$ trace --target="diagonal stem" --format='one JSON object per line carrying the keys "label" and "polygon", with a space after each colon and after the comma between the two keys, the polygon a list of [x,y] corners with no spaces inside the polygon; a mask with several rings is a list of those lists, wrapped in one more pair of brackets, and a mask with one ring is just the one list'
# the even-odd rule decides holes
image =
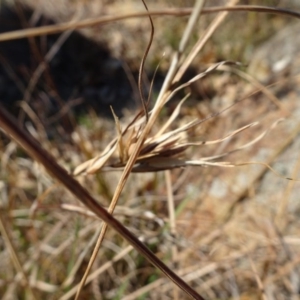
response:
{"label": "diagonal stem", "polygon": [[184,291],[193,299],[203,300],[204,298],[193,289],[183,280],[170,269],[160,260],[135,236],[101,206],[97,202],[88,192],[88,191],[79,184],[79,182],[69,175],[67,171],[57,164],[57,163],[50,153],[43,149],[35,139],[27,132],[18,126],[17,120],[8,113],[4,107],[0,104],[0,126],[6,134],[10,136],[34,159],[41,163],[53,177],[59,181],[76,197],[86,206],[98,216],[106,223],[117,231],[121,235],[142,255],[151,263],[160,270],[171,280]]}

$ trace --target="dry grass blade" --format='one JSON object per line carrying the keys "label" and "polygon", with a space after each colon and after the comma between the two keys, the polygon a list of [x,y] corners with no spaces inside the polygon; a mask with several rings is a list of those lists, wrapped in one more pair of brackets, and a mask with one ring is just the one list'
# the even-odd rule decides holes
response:
{"label": "dry grass blade", "polygon": [[[40,63],[34,72],[31,78],[27,88],[24,94],[24,99],[22,100],[26,103],[28,103],[32,94],[32,93],[40,78],[45,71],[47,69],[48,65],[60,49],[61,47],[69,37],[73,31],[69,29],[69,31],[64,32],[51,48],[45,56],[44,60]],[[20,118],[21,122],[23,122],[24,116],[24,112],[22,112]]]}
{"label": "dry grass blade", "polygon": [[16,270],[19,274],[21,277],[21,281],[27,286],[30,293],[32,298],[34,299],[38,299],[37,298],[30,284],[26,274],[23,268],[17,253],[13,245],[12,240],[7,230],[7,227],[1,214],[0,215],[0,231],[6,246],[9,251],[10,256]]}
{"label": "dry grass blade", "polygon": [[245,80],[249,82],[258,89],[262,91],[277,107],[281,109],[283,113],[287,116],[291,114],[290,113],[288,110],[286,110],[284,106],[280,101],[271,91],[252,76],[251,75],[247,73],[242,71],[235,68],[230,68],[230,66],[223,66],[219,69],[222,70],[234,73],[236,74]]}
{"label": "dry grass blade", "polygon": [[[227,15],[229,11],[224,11],[216,16],[207,29],[203,37],[199,38],[197,42],[193,47],[189,54],[183,62],[178,71],[172,82],[174,83],[179,81],[196,56],[201,50],[212,35],[220,25]],[[238,1],[239,0],[231,0],[228,7],[234,6]]]}
{"label": "dry grass blade", "polygon": [[95,242],[96,242],[101,230],[101,227],[99,227],[95,232],[93,236],[82,252],[77,260],[77,261],[73,268],[66,279],[65,280],[62,285],[64,288],[68,288],[74,281],[76,275],[86,255],[92,247],[94,247]]}
{"label": "dry grass blade", "polygon": [[300,180],[299,178],[295,178],[287,177],[283,176],[275,170],[268,164],[263,162],[255,161],[251,161],[253,162],[242,162],[233,164],[233,166],[237,166],[254,165],[261,165],[267,168],[268,169],[277,176],[283,179],[293,181],[300,182]]}
{"label": "dry grass blade", "polygon": [[114,140],[109,144],[103,152],[103,154],[101,154],[93,159],[87,161],[79,166],[74,170],[73,175],[76,176],[86,172],[87,168],[90,172],[90,174],[92,174],[96,172],[104,166],[116,149],[117,147],[117,142]]}
{"label": "dry grass blade", "polygon": [[[104,271],[110,268],[114,262],[116,262],[121,259],[133,250],[133,248],[132,246],[128,246],[119,253],[110,261],[109,261],[102,265],[102,266],[92,273],[87,277],[86,283],[90,283],[92,280],[96,278],[103,273],[104,273]],[[58,299],[61,300],[67,300],[74,296],[79,288],[79,286],[81,285],[77,284],[60,298]]]}
{"label": "dry grass blade", "polygon": [[101,246],[102,240],[102,235],[103,227],[102,225],[96,233],[95,237],[97,237],[97,240],[95,245],[87,267],[76,292],[75,299],[79,299],[80,293],[85,284],[93,264],[95,260]]}

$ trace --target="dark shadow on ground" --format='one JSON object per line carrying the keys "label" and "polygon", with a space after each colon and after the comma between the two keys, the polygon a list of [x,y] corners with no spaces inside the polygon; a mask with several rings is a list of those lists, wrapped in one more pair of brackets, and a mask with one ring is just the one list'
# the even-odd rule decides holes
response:
{"label": "dark shadow on ground", "polygon": [[[49,117],[63,107],[66,102],[77,99],[76,103],[81,102],[72,108],[78,112],[86,110],[91,107],[99,114],[105,116],[111,116],[110,106],[113,106],[115,113],[120,116],[123,108],[133,105],[132,96],[132,89],[122,66],[122,62],[112,57],[105,45],[100,45],[86,38],[78,32],[73,32],[60,48],[56,55],[47,65],[46,69],[40,77],[28,100],[30,104],[39,114],[41,109],[43,117]],[[26,98],[26,90],[33,75],[39,64],[45,62],[45,55],[58,39],[61,34],[57,34],[29,39],[19,39],[0,43],[0,99],[10,110],[17,114],[19,110],[18,102]],[[0,33],[29,27],[32,11],[21,9],[2,7],[0,13]],[[34,26],[48,25],[54,23],[42,16]]]}
{"label": "dark shadow on ground", "polygon": [[[39,120],[46,128],[53,128],[58,124],[65,128],[72,130],[69,120],[70,114],[75,115],[86,113],[91,109],[101,116],[112,118],[111,106],[118,117],[122,117],[123,108],[134,108],[138,102],[136,88],[134,94],[133,86],[124,70],[122,61],[111,56],[109,49],[104,45],[95,42],[74,31],[60,47],[57,53],[49,62],[45,61],[46,54],[62,35],[58,34],[0,42],[0,100],[16,117],[22,115],[21,103],[27,103],[37,116]],[[34,12],[21,6],[11,7],[2,6],[0,12],[0,32],[7,32],[35,26],[39,26],[52,24],[54,22],[41,15],[33,25]],[[46,62],[46,68],[29,94],[28,88],[38,66]],[[159,91],[166,74],[158,73],[154,85],[154,90]],[[195,75],[195,71],[189,70],[182,81],[187,80]],[[133,79],[137,83],[138,70],[133,70],[131,74]],[[26,119],[26,113],[23,113],[23,120]],[[148,74],[149,79],[153,76]]]}

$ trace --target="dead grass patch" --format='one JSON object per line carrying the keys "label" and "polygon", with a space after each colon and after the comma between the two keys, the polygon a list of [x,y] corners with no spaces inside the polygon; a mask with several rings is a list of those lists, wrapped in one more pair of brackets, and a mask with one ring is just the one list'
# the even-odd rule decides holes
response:
{"label": "dead grass patch", "polygon": [[[276,160],[288,160],[292,154],[297,161],[297,149],[285,154],[298,135],[300,126],[297,120],[298,103],[293,97],[281,100],[282,107],[258,92],[254,80],[247,83],[229,79],[228,74],[216,76],[216,70],[230,72],[241,64],[225,61],[212,64],[188,82],[178,86],[179,79],[209,38],[219,27],[228,12],[220,12],[212,21],[203,35],[199,35],[193,47],[186,53],[187,41],[194,32],[193,26],[186,30],[170,65],[166,80],[153,106],[121,121],[115,117],[115,124],[107,123],[91,113],[92,129],[82,125],[75,128],[70,144],[49,140],[32,126],[31,132],[58,163],[77,176],[80,183],[93,197],[83,198],[78,184],[67,172],[59,171],[51,158],[15,126],[8,126],[10,120],[1,108],[0,126],[28,151],[34,159],[29,158],[14,142],[3,141],[1,149],[1,237],[0,291],[4,299],[15,297],[66,299],[74,297],[94,251],[93,264],[80,293],[80,298],[111,299],[137,299],[142,296],[151,299],[184,298],[184,291],[196,299],[206,298],[281,299],[299,295],[299,270],[298,205],[289,201],[294,189],[298,189],[296,181],[289,181],[277,176],[281,183],[276,183],[281,194],[277,199],[269,190],[262,194],[263,184],[275,185],[266,165],[255,164],[238,168],[232,168],[253,161],[261,161],[272,166]],[[188,107],[186,97],[179,102],[171,113],[163,115],[162,111],[178,89],[186,90],[193,83],[213,74],[217,84],[222,87],[212,103],[204,102]],[[119,224],[122,224],[149,247],[159,260],[149,260],[175,281],[180,290],[153,268],[143,255],[147,254],[138,241]],[[299,162],[284,169],[285,164],[279,166],[278,172],[285,177],[299,178]],[[99,215],[127,239],[127,241],[110,228],[106,232],[104,223],[99,220]],[[181,277],[180,283],[163,264],[156,263],[163,261]],[[196,17],[202,11],[198,1],[193,11]],[[54,177],[50,176],[36,161],[41,161]],[[120,223],[104,211],[101,206],[105,207]],[[289,121],[277,124],[285,116]],[[134,251],[132,245],[143,254]],[[64,185],[56,183],[58,178]],[[80,200],[90,208],[85,207]]]}

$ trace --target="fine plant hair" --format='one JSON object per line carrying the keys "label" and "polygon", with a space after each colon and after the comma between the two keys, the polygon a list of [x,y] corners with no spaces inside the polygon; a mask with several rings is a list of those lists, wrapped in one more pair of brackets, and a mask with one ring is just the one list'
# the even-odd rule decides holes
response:
{"label": "fine plant hair", "polygon": [[[237,6],[235,0],[231,1],[227,7],[203,8],[204,1],[198,0],[193,9],[181,9],[150,11],[144,12],[121,16],[103,17],[97,19],[81,21],[74,20],[70,23],[47,26],[38,28],[0,34],[0,41],[60,32],[98,24],[113,22],[124,19],[140,17],[148,17],[151,24],[150,42],[142,59],[138,84],[141,98],[142,110],[124,127],[111,109],[114,117],[117,134],[99,155],[77,165],[72,173],[68,172],[58,164],[49,152],[42,148],[40,144],[27,132],[18,126],[18,122],[0,105],[0,127],[8,136],[14,140],[36,161],[43,165],[52,177],[58,181],[89,209],[88,213],[98,217],[104,222],[96,236],[97,242],[85,273],[80,284],[66,294],[64,299],[75,295],[78,300],[83,287],[87,281],[90,269],[101,246],[107,230],[107,226],[111,227],[125,239],[143,256],[158,269],[180,289],[193,299],[205,299],[200,294],[161,260],[152,253],[143,242],[132,233],[112,215],[129,177],[132,172],[153,172],[164,171],[166,179],[169,198],[173,198],[170,186],[170,170],[179,168],[190,167],[216,166],[228,168],[261,162],[242,162],[236,163],[222,159],[230,154],[250,147],[259,141],[283,119],[279,119],[271,124],[268,129],[261,132],[257,137],[234,149],[220,154],[209,156],[196,160],[188,157],[188,148],[220,143],[229,140],[233,137],[237,137],[258,124],[258,122],[253,122],[237,129],[215,140],[207,140],[190,141],[188,132],[208,120],[216,117],[231,107],[200,120],[196,118],[172,130],[172,125],[178,117],[183,106],[188,99],[189,94],[181,100],[167,120],[157,131],[154,126],[160,118],[161,112],[166,105],[178,92],[218,70],[226,67],[238,68],[242,63],[230,61],[224,61],[213,64],[204,71],[184,83],[180,83],[183,75],[207,42],[229,13],[240,11],[249,11],[287,15],[293,17],[300,18],[300,13],[284,9],[254,6]],[[163,15],[180,16],[191,15],[182,37],[177,50],[173,55],[169,69],[163,85],[152,107],[150,101],[143,96],[142,77],[145,61],[152,42],[154,29],[151,17]],[[109,206],[107,210],[103,208],[79,182],[75,177],[97,174],[95,173],[117,170],[122,172]],[[201,16],[210,13],[218,13],[202,36],[198,36],[197,40],[189,52],[186,50],[196,24]],[[14,262],[24,281],[30,286],[29,280],[15,255]],[[75,212],[81,209],[66,205],[64,208]],[[232,104],[237,106],[243,99]],[[178,297],[174,291],[174,298]],[[269,165],[265,164],[269,168],[273,170]]]}

